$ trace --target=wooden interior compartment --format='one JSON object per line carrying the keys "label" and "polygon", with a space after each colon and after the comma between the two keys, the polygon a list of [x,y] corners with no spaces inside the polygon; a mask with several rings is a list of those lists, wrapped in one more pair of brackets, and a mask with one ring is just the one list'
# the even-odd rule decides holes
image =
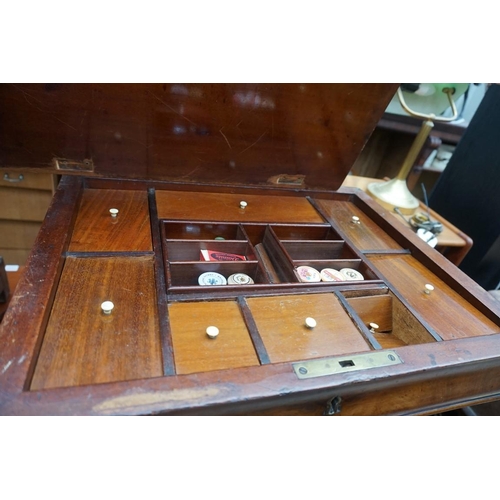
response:
{"label": "wooden interior compartment", "polygon": [[272,224],[271,226],[276,236],[281,240],[342,240],[342,239],[337,232],[333,230],[329,224],[317,225],[300,225],[296,224],[292,225],[282,225]]}
{"label": "wooden interior compartment", "polygon": [[[360,209],[361,208],[351,201],[343,200],[329,200],[315,199],[315,202],[320,210],[324,211],[325,215],[342,231],[359,250],[400,250],[403,248]],[[352,218],[354,216],[359,217],[359,224],[353,223]]]}
{"label": "wooden interior compartment", "polygon": [[350,260],[358,258],[350,249],[344,241],[282,241],[282,245],[291,259],[294,260],[326,260],[343,259]]}
{"label": "wooden interior compartment", "polygon": [[[162,362],[154,274],[153,256],[127,257],[117,255],[112,258],[85,258],[67,257],[44,336],[31,385],[32,390],[120,381],[162,376]],[[108,300],[114,302],[114,308],[110,316],[102,314],[101,303]]]}
{"label": "wooden interior compartment", "polygon": [[383,295],[359,296],[347,298],[348,303],[351,305],[365,325],[370,328],[369,323],[376,323],[379,327],[373,335],[384,349],[408,345],[428,343],[437,341],[429,332],[415,317],[401,301],[390,292],[387,293]]}
{"label": "wooden interior compartment", "polygon": [[[167,267],[167,285],[169,288],[174,287],[191,287],[195,286],[199,288],[206,289],[214,288],[211,286],[199,286],[198,279],[201,274],[207,272],[215,272],[222,275],[227,279],[231,275],[237,273],[243,273],[249,276],[253,279],[255,284],[269,283],[265,273],[258,262],[241,261],[229,262],[222,262],[213,261],[209,262],[198,262],[194,263],[182,262],[170,263]],[[233,286],[240,287],[249,285],[220,285],[223,287]]]}
{"label": "wooden interior compartment", "polygon": [[[405,300],[412,309],[427,321],[428,325],[444,340],[491,334],[500,332],[500,327],[477,309],[462,296],[413,256],[406,254],[380,254],[378,255],[371,255],[369,259],[376,270],[380,272],[386,282],[391,284]],[[424,293],[425,284],[430,284],[435,288],[430,295]]]}
{"label": "wooden interior compartment", "polygon": [[[327,268],[339,270],[343,268],[349,268],[354,269],[360,272],[366,280],[376,280],[380,278],[360,259],[354,254],[344,242],[332,241],[305,242],[287,241],[280,241],[275,234],[273,227],[268,226],[264,235],[263,244],[268,255],[280,280],[284,282],[300,283],[295,271],[296,267],[307,265],[312,267],[321,272],[322,269]],[[318,259],[295,259],[291,257],[301,257],[301,245],[304,245],[305,254],[314,257],[318,257]],[[325,254],[340,257],[337,259],[319,259],[320,256]],[[331,284],[334,282],[327,282]]]}
{"label": "wooden interior compartment", "polygon": [[[270,359],[274,363],[293,361],[359,352],[370,351],[370,347],[344,309],[336,296],[332,293],[311,294],[247,298],[247,302]],[[307,328],[304,320],[309,317],[314,318],[317,323],[315,328]]]}
{"label": "wooden interior compartment", "polygon": [[222,222],[191,222],[169,221],[161,221],[162,225],[163,236],[167,239],[196,240],[213,240],[218,237],[227,240],[245,240],[246,236],[240,224],[229,224]]}
{"label": "wooden interior compartment", "polygon": [[202,240],[200,241],[186,240],[167,241],[165,245],[166,255],[166,259],[171,262],[190,261],[203,261],[200,252],[203,250],[209,250],[213,251],[239,255],[245,257],[247,261],[255,261],[256,257],[253,247],[245,241],[236,241]]}
{"label": "wooden interior compartment", "polygon": [[[195,302],[178,302],[169,304],[169,315],[176,374],[185,374],[259,365],[259,361],[240,309],[237,303],[231,299],[227,301]],[[209,338],[205,331],[210,325],[219,328],[219,335],[215,338]]]}
{"label": "wooden interior compartment", "polygon": [[[148,202],[148,194],[146,190],[85,189],[83,193],[68,251],[78,252],[125,251],[152,251],[152,243]],[[117,217],[112,218],[109,211],[112,207],[119,210]]]}
{"label": "wooden interior compartment", "polygon": [[[157,190],[156,197],[159,219],[210,220],[217,221],[221,220],[237,222],[266,222],[313,223],[324,223],[325,221],[306,198],[297,196],[265,195],[199,192]],[[245,209],[240,208],[240,201],[244,201],[248,204]]]}

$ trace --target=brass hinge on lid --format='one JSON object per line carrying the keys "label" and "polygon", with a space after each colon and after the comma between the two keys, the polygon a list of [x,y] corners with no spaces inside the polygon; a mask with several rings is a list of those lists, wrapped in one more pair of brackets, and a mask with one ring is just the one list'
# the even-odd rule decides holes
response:
{"label": "brass hinge on lid", "polygon": [[53,158],[53,164],[57,170],[66,171],[75,171],[94,172],[94,164],[92,159],[85,159],[81,161],[68,159],[58,158]]}

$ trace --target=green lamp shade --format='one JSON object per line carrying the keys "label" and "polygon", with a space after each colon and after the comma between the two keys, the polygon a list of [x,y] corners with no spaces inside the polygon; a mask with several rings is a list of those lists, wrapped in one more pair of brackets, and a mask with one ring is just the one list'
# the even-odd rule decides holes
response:
{"label": "green lamp shade", "polygon": [[[465,92],[470,84],[468,83],[430,83],[428,84],[421,84],[422,93],[418,91],[414,93],[404,91],[404,98],[408,106],[413,110],[419,113],[428,114],[433,114],[438,116],[450,107],[447,95],[442,90],[446,88],[454,88],[453,100],[456,102]],[[407,114],[400,105],[397,95],[395,95],[386,110],[388,113],[403,114]]]}

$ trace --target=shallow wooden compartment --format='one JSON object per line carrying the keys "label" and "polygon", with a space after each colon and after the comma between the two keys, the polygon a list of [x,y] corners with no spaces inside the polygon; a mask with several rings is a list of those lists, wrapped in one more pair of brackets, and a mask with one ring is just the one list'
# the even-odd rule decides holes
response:
{"label": "shallow wooden compartment", "polygon": [[[263,244],[282,281],[296,283],[301,283],[295,268],[302,266],[310,266],[319,272],[326,268],[338,270],[345,268],[353,269],[361,273],[365,281],[378,280],[378,276],[358,256],[345,241],[324,239],[312,240],[301,240],[281,239],[276,233],[274,226],[267,226],[264,236]],[[320,235],[336,235],[335,231],[327,232],[322,228],[316,233]],[[277,232],[289,237],[289,233],[284,232],[282,227]],[[316,285],[325,284],[325,281],[315,283],[307,283],[307,285]],[[326,282],[330,285],[337,282]]]}
{"label": "shallow wooden compartment", "polygon": [[393,293],[389,293],[373,295],[349,297],[349,292],[343,294],[347,296],[347,302],[351,305],[363,324],[371,330],[371,324],[376,324],[371,333],[383,349],[387,349],[409,345],[428,343],[442,340],[439,336],[431,334],[425,327]]}
{"label": "shallow wooden compartment", "polygon": [[[260,365],[259,360],[238,304],[233,300],[226,301],[196,302],[175,302],[169,304],[169,314],[175,364],[175,370],[177,374],[185,374],[227,369],[231,368]],[[209,338],[205,330],[210,326],[214,326],[220,330],[216,338]]]}
{"label": "shallow wooden compartment", "polygon": [[[349,316],[336,295],[332,293],[311,294],[247,298],[248,305],[271,362],[275,363],[370,351],[372,347]],[[306,325],[306,318],[313,318],[317,325],[311,328]]]}
{"label": "shallow wooden compartment", "polygon": [[[117,255],[110,257],[67,257],[43,339],[31,384],[31,390],[84,385],[161,376],[163,372],[156,296],[152,256],[128,257]],[[108,300],[115,304],[112,314],[108,316],[101,311],[101,303]]]}

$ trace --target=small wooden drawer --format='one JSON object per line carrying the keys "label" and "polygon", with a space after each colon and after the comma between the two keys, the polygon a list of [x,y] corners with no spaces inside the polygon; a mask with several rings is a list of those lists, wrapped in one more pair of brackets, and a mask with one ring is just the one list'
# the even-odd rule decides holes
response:
{"label": "small wooden drawer", "polygon": [[[316,200],[318,205],[338,226],[358,249],[363,250],[400,250],[402,247],[386,233],[370,218],[352,202],[328,200]],[[359,217],[359,223],[354,223],[352,217]]]}
{"label": "small wooden drawer", "polygon": [[[473,306],[468,301],[439,278],[416,259],[410,255],[371,255],[370,260],[374,266],[399,292],[413,309],[424,318],[430,326],[444,340],[491,334],[500,332],[500,327],[491,321]],[[426,283],[431,285],[435,288],[429,295],[424,292]]]}
{"label": "small wooden drawer", "polygon": [[14,220],[33,221],[41,222],[44,218],[48,208],[52,199],[52,192],[48,191],[31,189],[14,189],[11,187],[0,187],[0,219]]}
{"label": "small wooden drawer", "polygon": [[27,189],[31,189],[52,191],[54,189],[53,176],[48,174],[27,173],[4,169],[0,169],[0,186]]}
{"label": "small wooden drawer", "polygon": [[358,296],[346,299],[358,315],[363,323],[367,328],[372,329],[371,325],[376,324],[377,326],[373,328],[373,336],[379,343],[383,349],[388,349],[408,345],[420,344],[433,342],[440,339],[434,338],[429,332],[401,302],[401,301],[390,292],[382,295]]}
{"label": "small wooden drawer", "polygon": [[[331,293],[315,294],[248,298],[247,302],[270,359],[273,363],[293,361],[352,353],[357,352],[369,351],[370,347],[348,315],[335,295]],[[316,322],[316,326],[312,328],[306,327],[306,318],[313,318]]]}
{"label": "small wooden drawer", "polygon": [[[69,247],[69,251],[78,252],[123,251],[152,251],[152,246],[147,191],[120,190],[86,189],[83,194]],[[114,208],[119,210],[117,217],[112,217],[109,211]]]}
{"label": "small wooden drawer", "polygon": [[[302,197],[272,196],[272,203],[269,203],[269,196],[249,194],[208,193],[198,192],[168,191],[156,190],[156,196],[159,219],[203,220],[245,222],[271,222],[324,223],[323,219],[308,201]],[[240,201],[245,201],[248,205],[244,208],[240,208]]]}
{"label": "small wooden drawer", "polygon": [[35,241],[36,237],[41,226],[39,222],[4,220],[0,220],[0,234],[2,247],[13,249],[30,249]]}
{"label": "small wooden drawer", "polygon": [[[163,373],[152,257],[124,257],[116,256],[112,258],[83,258],[67,257],[44,337],[31,386],[32,390],[137,379],[159,376]],[[102,314],[101,305],[104,301],[112,301],[115,307],[110,315]]]}
{"label": "small wooden drawer", "polygon": [[[241,367],[260,365],[259,361],[240,309],[236,301],[221,301],[203,302],[174,303],[169,304],[169,313],[176,372],[178,374],[186,374]],[[219,331],[217,338],[210,338],[205,331],[210,326],[215,326]]]}

